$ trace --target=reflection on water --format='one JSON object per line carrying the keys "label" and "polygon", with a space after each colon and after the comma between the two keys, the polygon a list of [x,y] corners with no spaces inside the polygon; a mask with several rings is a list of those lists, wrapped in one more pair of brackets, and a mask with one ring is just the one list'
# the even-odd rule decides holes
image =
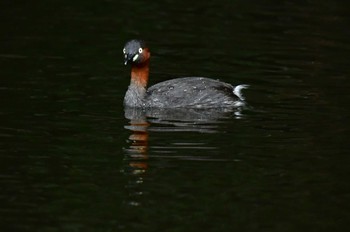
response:
{"label": "reflection on water", "polygon": [[168,130],[171,131],[188,131],[206,133],[216,132],[215,129],[215,124],[219,123],[221,120],[231,118],[239,119],[243,117],[242,111],[247,107],[244,105],[238,108],[221,108],[199,109],[188,108],[184,109],[175,109],[153,108],[149,109],[129,108],[125,108],[125,117],[131,121],[136,120],[146,120],[150,123],[155,124],[148,130],[157,131],[155,130],[164,131]]}
{"label": "reflection on water", "polygon": [[[154,108],[146,109],[125,107],[125,116],[129,121],[128,125],[125,125],[125,129],[130,130],[132,134],[128,137],[129,147],[125,149],[125,164],[122,171],[129,176],[129,182],[127,186],[129,192],[129,196],[134,196],[129,200],[128,204],[138,206],[139,202],[135,199],[143,195],[142,186],[144,181],[144,177],[149,167],[149,132],[163,133],[164,132],[178,132],[217,133],[221,130],[217,127],[221,120],[228,119],[242,119],[244,116],[242,112],[245,107],[244,105],[238,108],[199,109],[190,108],[186,109],[182,108],[176,109]],[[218,148],[211,147],[204,143],[193,142],[185,141],[159,146],[153,145],[152,147],[158,151],[153,151],[152,158],[169,158],[168,154],[176,150],[186,149],[187,150],[214,150]],[[226,161],[202,156],[194,156],[190,154],[186,155],[172,155],[170,157],[178,159],[202,161],[210,160],[213,161]]]}
{"label": "reflection on water", "polygon": [[123,173],[129,176],[127,187],[130,199],[127,200],[129,205],[139,206],[139,201],[136,199],[144,194],[141,188],[143,183],[143,177],[148,168],[148,130],[149,124],[144,116],[141,112],[136,112],[129,118],[130,124],[125,126],[125,128],[132,131],[132,133],[128,139],[130,144],[128,148],[125,149],[126,155],[124,162],[126,163],[123,167]]}

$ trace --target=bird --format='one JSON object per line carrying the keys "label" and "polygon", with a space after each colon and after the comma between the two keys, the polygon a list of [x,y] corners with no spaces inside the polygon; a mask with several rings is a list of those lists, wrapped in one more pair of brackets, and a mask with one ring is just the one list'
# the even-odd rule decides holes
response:
{"label": "bird", "polygon": [[131,80],[124,98],[124,107],[151,108],[194,108],[198,109],[217,108],[233,108],[242,106],[245,101],[241,91],[249,86],[244,84],[235,86],[221,81],[205,77],[183,77],[167,80],[148,87],[149,75],[149,67],[151,55],[149,48],[144,40],[134,39],[127,42],[123,48],[124,60],[124,65],[131,65]]}

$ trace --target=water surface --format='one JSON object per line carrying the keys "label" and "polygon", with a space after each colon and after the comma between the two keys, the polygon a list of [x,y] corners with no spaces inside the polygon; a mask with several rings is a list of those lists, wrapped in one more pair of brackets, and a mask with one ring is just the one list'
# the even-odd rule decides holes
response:
{"label": "water surface", "polygon": [[[0,219],[2,231],[226,231],[241,230],[274,231],[345,231],[349,217],[348,153],[349,121],[349,64],[350,57],[349,4],[345,1],[308,1],[304,3],[292,3],[288,1],[258,1],[252,2],[220,0],[208,3],[190,3],[183,1],[150,2],[138,1],[54,1],[49,4],[43,1],[32,3],[4,1],[1,5],[0,93],[1,99],[0,198],[1,202]],[[178,76],[206,76],[234,84],[247,84],[251,87],[244,92],[250,107],[227,112],[213,111],[124,111],[122,102],[129,80],[129,67],[123,67],[122,46],[130,38],[145,38],[152,49],[151,84]]]}

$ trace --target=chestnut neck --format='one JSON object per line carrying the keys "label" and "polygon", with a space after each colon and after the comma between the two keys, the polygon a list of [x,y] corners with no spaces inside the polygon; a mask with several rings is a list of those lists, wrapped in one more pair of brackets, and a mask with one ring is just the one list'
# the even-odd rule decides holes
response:
{"label": "chestnut neck", "polygon": [[135,85],[138,87],[142,87],[146,89],[147,87],[149,76],[149,60],[146,61],[140,64],[134,64],[132,65],[131,74],[131,85]]}

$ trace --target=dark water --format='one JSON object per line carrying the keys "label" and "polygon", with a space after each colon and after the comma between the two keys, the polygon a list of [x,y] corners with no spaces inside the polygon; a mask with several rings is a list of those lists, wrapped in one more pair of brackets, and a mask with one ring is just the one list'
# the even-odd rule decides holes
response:
{"label": "dark water", "polygon": [[[1,41],[0,50],[1,101],[0,152],[0,231],[232,231],[237,230],[262,231],[346,231],[350,217],[349,154],[350,22],[350,4],[346,1],[306,1],[298,3],[287,1],[230,1],[220,0],[206,3],[182,1],[105,1],[2,1],[0,8]],[[136,37],[148,40],[152,51],[151,83],[179,76],[208,76],[235,84],[245,83],[251,87],[244,92],[250,107],[236,112],[199,111],[124,111],[121,103],[129,81],[129,69],[123,66],[122,48],[126,40]]]}

